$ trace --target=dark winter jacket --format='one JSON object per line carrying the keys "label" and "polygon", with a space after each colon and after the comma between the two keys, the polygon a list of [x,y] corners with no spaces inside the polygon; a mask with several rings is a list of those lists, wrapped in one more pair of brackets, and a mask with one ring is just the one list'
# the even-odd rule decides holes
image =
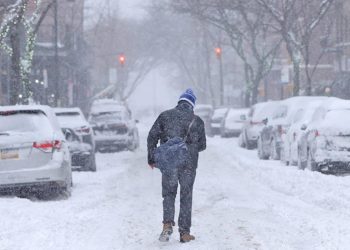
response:
{"label": "dark winter jacket", "polygon": [[154,149],[156,148],[159,140],[161,144],[166,142],[170,138],[179,137],[183,138],[185,137],[192,119],[194,119],[194,122],[192,126],[186,141],[190,154],[191,158],[190,160],[191,164],[190,168],[196,168],[198,164],[198,153],[206,149],[206,139],[205,132],[204,123],[201,118],[195,115],[194,114],[192,106],[185,101],[181,101],[175,109],[168,110],[160,114],[151,129],[149,133],[147,141],[148,145],[148,162],[150,165],[156,163],[154,162],[153,153]]}

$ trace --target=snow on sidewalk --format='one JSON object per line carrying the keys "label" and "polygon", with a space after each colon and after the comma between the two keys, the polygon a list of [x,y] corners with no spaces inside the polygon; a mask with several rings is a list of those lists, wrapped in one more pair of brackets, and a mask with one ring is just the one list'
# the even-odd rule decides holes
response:
{"label": "snow on sidewalk", "polygon": [[287,167],[278,162],[257,160],[256,151],[248,151],[237,147],[237,141],[233,139],[209,138],[208,149],[200,155],[200,162],[194,189],[193,216],[192,232],[196,237],[196,241],[186,244],[179,243],[177,229],[169,243],[160,243],[157,239],[161,230],[162,210],[160,171],[148,169],[146,162],[145,139],[147,128],[141,128],[142,148],[136,152],[125,152],[97,155],[98,169],[96,173],[74,173],[74,188],[72,197],[68,200],[52,201],[32,201],[16,198],[0,198],[0,207],[2,229],[0,233],[0,250],[25,250],[58,249],[67,250],[160,249],[304,249],[347,249],[350,244],[350,178],[330,176],[298,170],[294,167]]}

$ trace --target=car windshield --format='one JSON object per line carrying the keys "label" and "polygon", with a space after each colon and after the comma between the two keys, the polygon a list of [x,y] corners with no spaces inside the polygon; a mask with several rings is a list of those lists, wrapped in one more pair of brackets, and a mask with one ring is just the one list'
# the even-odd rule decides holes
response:
{"label": "car windshield", "polygon": [[224,118],[227,111],[227,109],[225,108],[221,108],[223,109],[217,109],[215,110],[213,115],[212,117],[212,121],[215,122],[221,122],[223,118]]}
{"label": "car windshield", "polygon": [[68,123],[70,121],[75,120],[73,121],[78,121],[82,123],[86,122],[85,121],[85,118],[78,112],[59,112],[61,113],[56,113],[56,115],[60,123],[65,122],[63,123]]}
{"label": "car windshield", "polygon": [[241,121],[244,119],[242,119],[245,115],[245,113],[234,111],[230,111],[227,116],[226,119],[226,121],[233,122],[237,121]]}
{"label": "car windshield", "polygon": [[[8,112],[0,112],[0,134],[4,134],[31,133],[38,133],[47,136],[51,136],[53,132],[51,124],[49,120],[43,112],[37,111],[10,111]],[[22,125],[25,124],[25,126]]]}
{"label": "car windshield", "polygon": [[115,112],[103,112],[95,114],[92,114],[91,118],[91,122],[99,123],[102,122],[111,122],[122,121],[123,119],[123,115],[121,111],[117,111]]}
{"label": "car windshield", "polygon": [[274,103],[270,102],[272,103],[267,103],[262,107],[258,107],[260,108],[255,109],[252,119],[254,121],[260,121],[267,118],[270,118],[274,112],[276,108],[277,106],[278,108],[278,104]]}

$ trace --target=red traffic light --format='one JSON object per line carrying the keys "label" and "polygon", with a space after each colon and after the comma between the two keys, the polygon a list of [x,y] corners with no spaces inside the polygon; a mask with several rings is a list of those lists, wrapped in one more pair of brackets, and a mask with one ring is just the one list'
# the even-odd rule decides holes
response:
{"label": "red traffic light", "polygon": [[125,60],[126,60],[124,55],[122,54],[123,55],[119,55],[119,61],[120,65],[124,66],[125,62]]}
{"label": "red traffic light", "polygon": [[216,47],[218,48],[215,48],[215,52],[217,57],[220,58],[222,53],[222,49],[220,47]]}

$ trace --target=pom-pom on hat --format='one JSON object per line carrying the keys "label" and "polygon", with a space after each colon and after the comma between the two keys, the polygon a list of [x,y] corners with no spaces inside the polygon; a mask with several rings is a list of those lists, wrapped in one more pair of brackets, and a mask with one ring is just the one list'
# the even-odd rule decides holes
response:
{"label": "pom-pom on hat", "polygon": [[196,100],[197,99],[193,92],[193,90],[189,88],[190,89],[188,89],[180,96],[179,101],[183,101],[182,100],[186,101],[192,105],[194,108]]}

